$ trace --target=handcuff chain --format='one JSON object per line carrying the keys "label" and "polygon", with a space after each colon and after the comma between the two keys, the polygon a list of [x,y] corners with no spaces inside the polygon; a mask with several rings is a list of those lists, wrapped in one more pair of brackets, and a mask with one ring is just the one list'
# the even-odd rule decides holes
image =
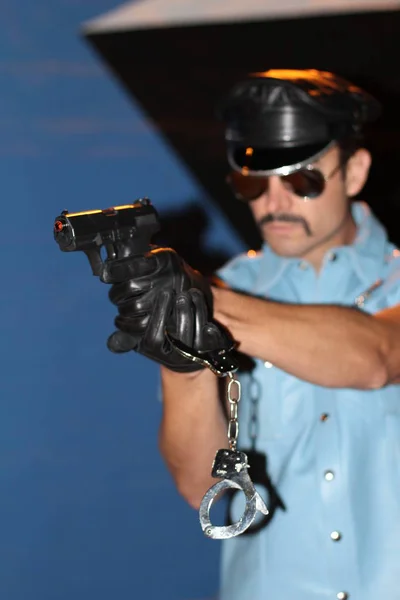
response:
{"label": "handcuff chain", "polygon": [[248,424],[248,435],[252,449],[254,450],[256,447],[257,440],[259,436],[259,428],[258,407],[260,396],[260,382],[252,375],[250,375],[249,395],[250,405],[250,412]]}
{"label": "handcuff chain", "polygon": [[229,447],[232,450],[236,450],[237,441],[239,433],[238,410],[238,406],[241,396],[241,386],[240,381],[235,378],[232,372],[228,373],[229,380],[227,388],[227,398],[229,405],[228,435]]}

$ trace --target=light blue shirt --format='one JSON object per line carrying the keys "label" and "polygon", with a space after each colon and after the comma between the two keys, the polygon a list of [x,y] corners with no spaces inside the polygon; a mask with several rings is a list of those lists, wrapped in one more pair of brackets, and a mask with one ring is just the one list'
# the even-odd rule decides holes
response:
{"label": "light blue shirt", "polygon": [[[303,381],[267,363],[257,360],[254,375],[262,390],[257,409],[259,428],[257,448],[268,455],[269,474],[286,507],[286,511],[277,510],[270,524],[258,534],[223,541],[221,600],[400,600],[400,386],[394,385],[371,391],[326,388]],[[327,303],[354,306],[355,300],[378,280],[384,281],[366,299],[362,309],[372,314],[400,302],[400,253],[388,240],[384,229],[363,202],[354,202],[352,209],[358,228],[357,238],[351,246],[338,247],[327,253],[319,276],[306,261],[278,257],[266,246],[254,256],[240,255],[218,272],[230,286],[265,298],[299,304]],[[242,384],[239,448],[249,448],[249,425],[251,405],[249,398],[250,378],[244,374],[240,376]],[[242,494],[237,494],[233,507],[233,516],[236,521],[242,514]]]}

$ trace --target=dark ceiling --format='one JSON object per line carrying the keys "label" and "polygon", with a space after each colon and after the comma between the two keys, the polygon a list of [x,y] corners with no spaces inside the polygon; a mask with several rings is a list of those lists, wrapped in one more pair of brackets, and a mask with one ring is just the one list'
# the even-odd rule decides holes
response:
{"label": "dark ceiling", "polygon": [[234,201],[225,185],[226,165],[222,129],[215,117],[215,103],[235,81],[247,72],[277,68],[315,68],[333,71],[368,89],[384,103],[384,116],[370,133],[370,145],[375,159],[369,182],[363,195],[388,228],[392,239],[400,244],[400,183],[398,179],[400,155],[400,11],[332,16],[170,28],[89,35],[87,39],[119,81],[141,106],[212,198],[219,205],[247,246],[257,248],[260,240],[247,208]]}

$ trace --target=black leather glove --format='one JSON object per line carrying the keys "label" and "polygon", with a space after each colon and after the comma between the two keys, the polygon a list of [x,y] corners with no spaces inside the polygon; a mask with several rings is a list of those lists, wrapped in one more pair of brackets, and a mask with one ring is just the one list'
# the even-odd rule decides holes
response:
{"label": "black leather glove", "polygon": [[212,321],[212,293],[208,282],[199,272],[194,270],[182,260],[177,253],[168,248],[154,248],[149,254],[143,257],[128,258],[108,263],[101,279],[107,283],[114,282],[109,293],[110,300],[118,307],[119,314],[115,320],[116,327],[120,330],[111,335],[108,341],[108,348],[114,352],[124,352],[134,350],[175,371],[186,372],[198,370],[202,366],[181,355],[171,344],[165,333],[167,329],[171,337],[197,352],[231,348],[235,345],[228,332],[220,325]]}

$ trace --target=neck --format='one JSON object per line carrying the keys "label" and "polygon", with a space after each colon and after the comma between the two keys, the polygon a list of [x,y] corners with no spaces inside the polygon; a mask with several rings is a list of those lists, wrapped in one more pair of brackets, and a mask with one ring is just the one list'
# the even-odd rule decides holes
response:
{"label": "neck", "polygon": [[317,245],[308,250],[302,257],[312,265],[318,273],[321,268],[325,254],[332,248],[345,245],[350,245],[355,239],[357,231],[357,227],[350,212],[345,215],[345,217],[338,227],[325,238],[319,241]]}

